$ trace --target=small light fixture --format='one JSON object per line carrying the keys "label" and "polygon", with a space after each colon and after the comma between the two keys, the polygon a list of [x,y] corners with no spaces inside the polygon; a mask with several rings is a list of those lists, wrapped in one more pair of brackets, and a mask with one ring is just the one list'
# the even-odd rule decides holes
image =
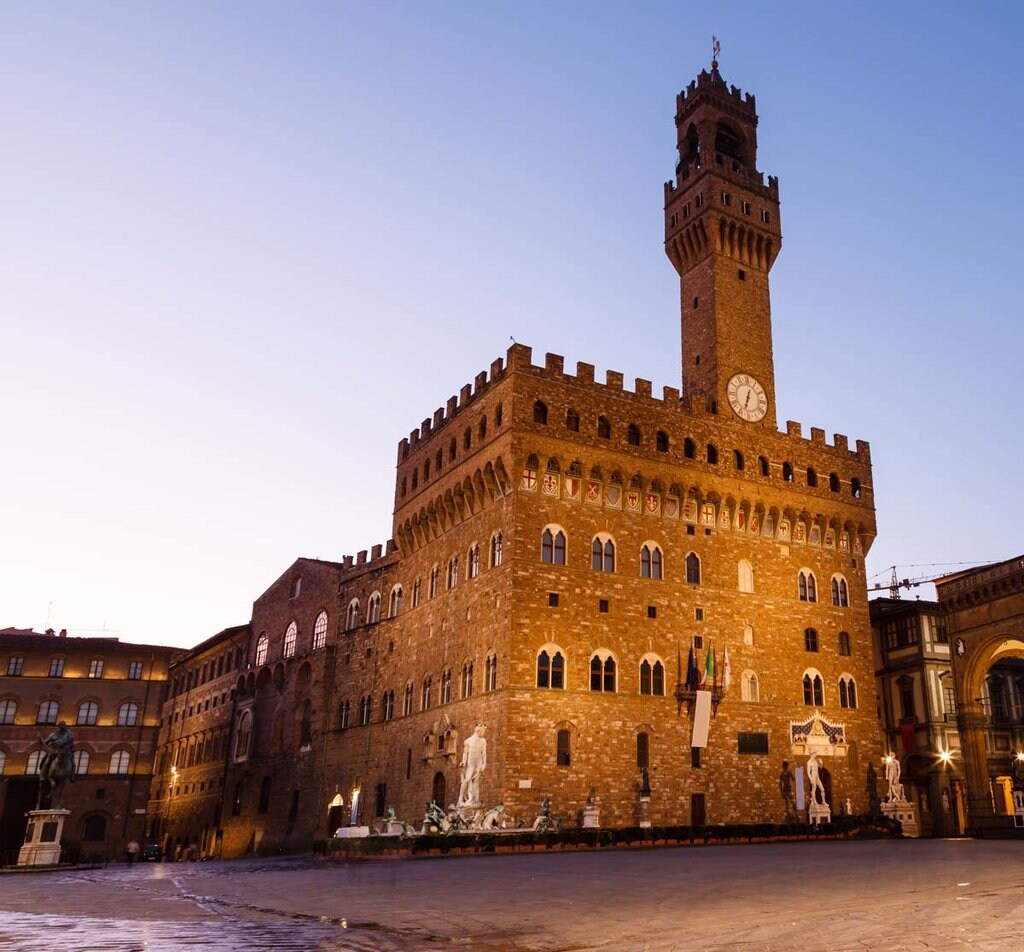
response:
{"label": "small light fixture", "polygon": [[950,752],[944,750],[939,752],[939,759],[945,766],[951,764],[952,756]]}

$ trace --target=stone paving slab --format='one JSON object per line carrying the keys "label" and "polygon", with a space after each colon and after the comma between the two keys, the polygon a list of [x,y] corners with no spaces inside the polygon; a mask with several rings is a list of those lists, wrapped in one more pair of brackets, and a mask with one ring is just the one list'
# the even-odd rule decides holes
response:
{"label": "stone paving slab", "polygon": [[791,843],[695,848],[533,853],[393,859],[328,860],[297,857],[215,863],[153,864],[0,878],[0,947],[29,952],[124,952],[190,949],[215,950],[435,950],[440,946],[495,952],[575,952],[585,950],[791,950],[831,952],[1024,949],[1024,845],[1013,841],[878,841]]}

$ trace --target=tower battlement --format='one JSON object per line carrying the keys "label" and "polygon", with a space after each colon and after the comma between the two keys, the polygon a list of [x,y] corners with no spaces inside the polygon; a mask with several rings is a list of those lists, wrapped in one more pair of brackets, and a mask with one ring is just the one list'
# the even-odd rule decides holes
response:
{"label": "tower battlement", "polygon": [[688,106],[692,105],[694,99],[698,92],[711,93],[723,98],[733,106],[746,111],[756,118],[756,97],[750,93],[744,94],[741,89],[733,85],[727,86],[716,69],[711,72],[704,70],[683,90],[677,96],[677,117],[681,118]]}

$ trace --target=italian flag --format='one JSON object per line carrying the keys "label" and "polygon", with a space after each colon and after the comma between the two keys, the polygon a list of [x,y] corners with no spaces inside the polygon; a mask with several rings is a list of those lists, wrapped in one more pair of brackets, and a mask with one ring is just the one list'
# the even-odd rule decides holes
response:
{"label": "italian flag", "polygon": [[714,680],[714,673],[715,663],[712,648],[709,644],[706,655],[704,670],[700,683],[702,687]]}

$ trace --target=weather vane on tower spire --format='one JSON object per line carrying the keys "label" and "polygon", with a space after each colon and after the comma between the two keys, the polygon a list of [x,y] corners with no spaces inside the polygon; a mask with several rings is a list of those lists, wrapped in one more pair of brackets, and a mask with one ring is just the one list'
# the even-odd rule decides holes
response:
{"label": "weather vane on tower spire", "polygon": [[713,35],[712,39],[713,43],[713,53],[711,65],[713,70],[718,68],[718,57],[720,53],[721,47],[717,37]]}

